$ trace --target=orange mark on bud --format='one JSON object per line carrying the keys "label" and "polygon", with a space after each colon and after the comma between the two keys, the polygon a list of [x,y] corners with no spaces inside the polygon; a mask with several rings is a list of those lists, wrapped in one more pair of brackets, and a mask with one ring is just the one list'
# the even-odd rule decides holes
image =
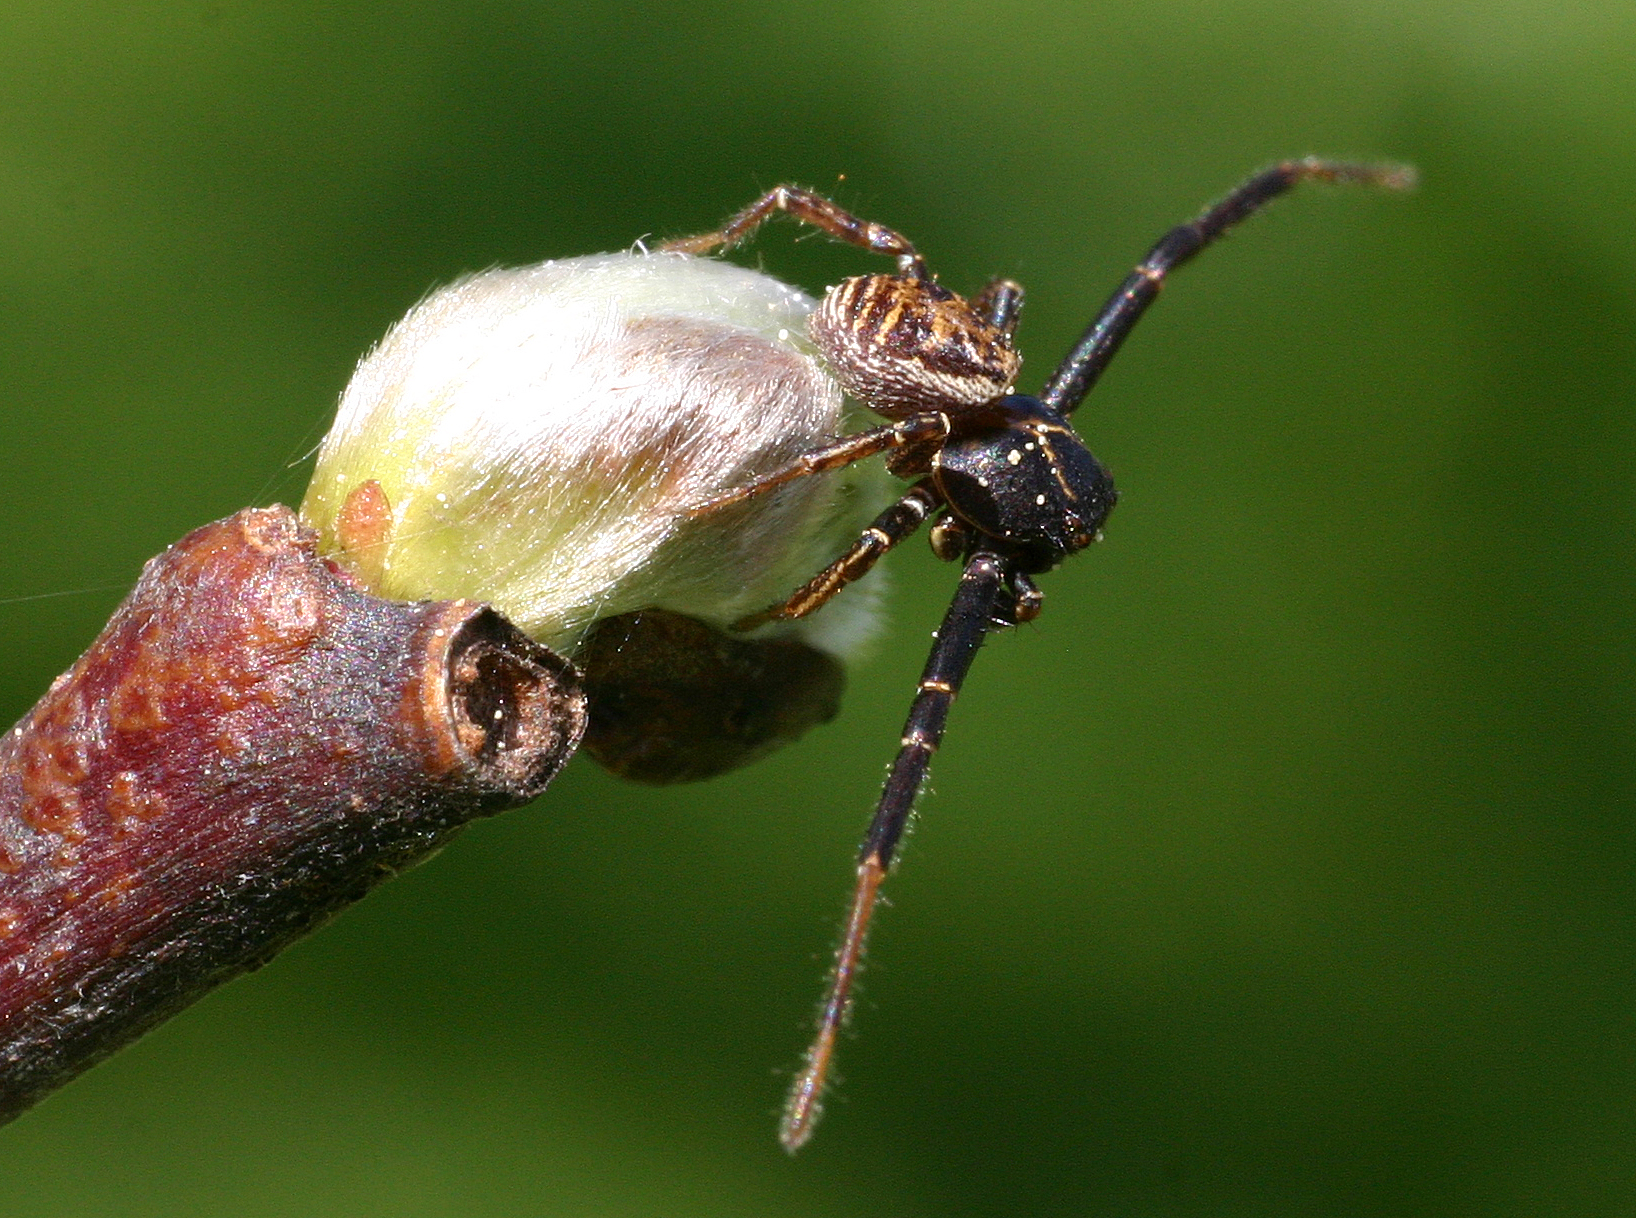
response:
{"label": "orange mark on bud", "polygon": [[378,589],[384,579],[387,551],[393,525],[392,507],[380,483],[372,479],[361,483],[348,494],[336,518],[336,535],[340,547],[339,560],[367,591]]}

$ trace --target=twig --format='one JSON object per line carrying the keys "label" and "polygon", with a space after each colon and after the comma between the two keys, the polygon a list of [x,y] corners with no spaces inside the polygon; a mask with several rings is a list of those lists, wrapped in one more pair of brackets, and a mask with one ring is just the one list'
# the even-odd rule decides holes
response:
{"label": "twig", "polygon": [[579,744],[587,711],[575,668],[474,601],[397,604],[360,593],[315,555],[313,535],[285,508],[248,510],[198,530],[154,560],[94,645],[0,743],[0,1121],[4,1121],[223,981],[259,965],[378,883],[435,851],[467,822],[538,796]]}

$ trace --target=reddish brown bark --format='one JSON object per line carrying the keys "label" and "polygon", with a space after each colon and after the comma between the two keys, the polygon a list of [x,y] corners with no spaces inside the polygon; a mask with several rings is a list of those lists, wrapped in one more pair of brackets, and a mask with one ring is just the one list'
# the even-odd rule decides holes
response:
{"label": "reddish brown bark", "polygon": [[284,508],[247,511],[198,530],[155,560],[94,645],[0,743],[0,1121],[7,1118],[221,982],[259,964],[377,883],[437,849],[469,819],[524,802],[539,794],[579,743],[587,713],[575,669],[479,604],[461,601],[401,605],[359,593],[315,556],[312,535]]}

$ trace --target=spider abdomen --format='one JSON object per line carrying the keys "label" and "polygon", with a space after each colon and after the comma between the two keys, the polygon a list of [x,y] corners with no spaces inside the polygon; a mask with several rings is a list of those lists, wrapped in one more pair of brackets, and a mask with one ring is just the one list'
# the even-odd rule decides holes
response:
{"label": "spider abdomen", "polygon": [[831,288],[807,322],[810,336],[847,392],[887,418],[899,419],[924,411],[941,411],[954,415],[990,402],[1008,392],[1020,369],[1020,358],[1005,332],[979,315],[967,301],[932,281],[892,275],[870,275],[847,279]]}
{"label": "spider abdomen", "polygon": [[954,514],[1016,558],[1020,570],[1042,572],[1095,541],[1118,496],[1111,478],[1064,420],[1031,398],[1014,396],[994,404],[1010,417],[1004,424],[947,441],[933,461],[933,480]]}

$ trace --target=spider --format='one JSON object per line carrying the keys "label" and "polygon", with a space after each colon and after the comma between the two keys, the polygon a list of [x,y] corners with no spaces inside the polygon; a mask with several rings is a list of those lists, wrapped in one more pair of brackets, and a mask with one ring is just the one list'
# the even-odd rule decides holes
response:
{"label": "spider", "polygon": [[914,484],[876,519],[847,551],[782,602],[734,623],[739,631],[806,616],[820,608],[930,518],[930,546],[939,558],[965,566],[938,632],[909,711],[901,742],[859,852],[855,889],[811,1046],[789,1092],[778,1134],[791,1153],[811,1138],[840,1032],[846,1022],[872,914],[956,697],[987,631],[1035,619],[1044,603],[1033,578],[1096,542],[1117,498],[1113,482],[1068,422],[1171,273],[1236,224],[1304,180],[1363,183],[1399,190],[1413,185],[1411,168],[1307,159],[1282,162],[1251,177],[1192,221],[1171,229],[1125,279],[1035,397],[1012,392],[1021,361],[1012,341],[1024,293],[1011,279],[994,279],[970,302],[938,284],[913,244],[893,230],[860,219],[819,194],[786,184],[766,193],[713,232],[666,242],[664,249],[698,255],[731,249],[780,212],[848,243],[896,258],[897,273],[851,277],[829,289],[807,325],[811,338],[847,392],[890,422],[815,448],[782,466],[696,506],[694,515],[714,512],[804,478],[883,453],[889,470]]}

